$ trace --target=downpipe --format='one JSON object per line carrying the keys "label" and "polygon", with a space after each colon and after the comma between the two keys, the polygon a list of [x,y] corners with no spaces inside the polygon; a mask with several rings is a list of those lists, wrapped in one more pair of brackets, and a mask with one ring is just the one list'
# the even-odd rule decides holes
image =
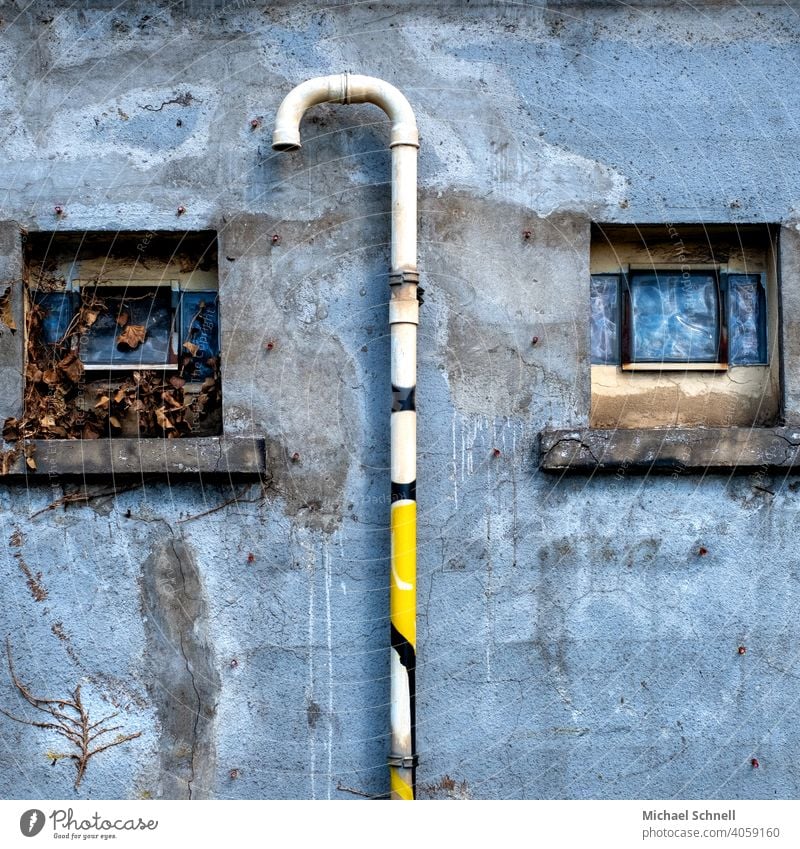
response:
{"label": "downpipe", "polygon": [[392,402],[390,423],[391,437],[391,577],[390,586],[391,674],[390,695],[391,749],[389,759],[391,799],[415,799],[417,770],[415,698],[416,644],[416,349],[419,314],[417,255],[417,154],[419,143],[415,117],[406,97],[390,83],[369,76],[344,74],[311,79],[295,87],[284,99],[277,112],[272,147],[278,151],[294,151],[301,148],[299,125],[306,110],[319,103],[372,103],[382,108],[391,120],[392,179],[390,296],[391,372]]}

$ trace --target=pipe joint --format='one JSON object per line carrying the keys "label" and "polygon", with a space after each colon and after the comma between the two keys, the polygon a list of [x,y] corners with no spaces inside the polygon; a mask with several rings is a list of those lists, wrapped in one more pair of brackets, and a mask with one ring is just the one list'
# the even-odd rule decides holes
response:
{"label": "pipe joint", "polygon": [[387,759],[388,765],[392,767],[404,769],[414,769],[418,767],[419,763],[419,755],[415,754],[410,756],[406,756],[395,754],[390,754]]}
{"label": "pipe joint", "polygon": [[406,283],[415,284],[419,284],[419,272],[415,270],[401,269],[401,270],[392,270],[389,275],[389,286],[396,286]]}

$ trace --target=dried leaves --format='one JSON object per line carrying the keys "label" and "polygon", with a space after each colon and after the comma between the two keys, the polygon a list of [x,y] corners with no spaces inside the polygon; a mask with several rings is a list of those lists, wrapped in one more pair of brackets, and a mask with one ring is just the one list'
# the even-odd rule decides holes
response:
{"label": "dried leaves", "polygon": [[122,314],[117,318],[118,324],[123,316],[125,320],[124,330],[116,340],[118,350],[127,352],[135,350],[141,344],[145,341],[146,335],[146,327],[141,325],[131,325],[126,323],[128,319],[126,314]]}
{"label": "dried leaves", "polygon": [[[121,434],[127,423],[143,437],[170,437],[191,436],[193,428],[221,405],[219,370],[216,357],[207,361],[214,373],[187,399],[185,390],[186,380],[178,374],[167,376],[159,372],[142,370],[109,374],[108,379],[87,385],[85,371],[77,353],[77,341],[110,307],[90,289],[82,294],[82,303],[59,345],[46,345],[43,340],[44,308],[34,303],[29,303],[27,314],[27,352],[25,404],[23,418],[6,420],[2,429],[5,442],[33,439],[94,439]],[[118,349],[134,350],[146,340],[146,328],[142,325],[131,325],[127,312],[120,312],[116,319],[121,331],[117,339]],[[179,372],[191,374],[193,344],[187,342],[178,367]],[[0,457],[0,474],[18,458],[7,451],[8,458]],[[34,470],[35,461],[26,449],[27,466]]]}
{"label": "dried leaves", "polygon": [[70,351],[57,364],[57,368],[60,376],[65,380],[73,384],[78,384],[84,372],[83,365],[74,352]]}
{"label": "dried leaves", "polygon": [[2,296],[0,296],[0,322],[9,328],[13,334],[17,329],[13,316],[11,297],[12,287],[8,286]]}

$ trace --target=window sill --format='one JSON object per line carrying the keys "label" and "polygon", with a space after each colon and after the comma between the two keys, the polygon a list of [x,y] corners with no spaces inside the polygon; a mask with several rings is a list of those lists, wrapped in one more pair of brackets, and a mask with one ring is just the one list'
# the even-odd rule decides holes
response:
{"label": "window sill", "polygon": [[59,478],[99,479],[140,477],[172,479],[212,478],[231,479],[261,479],[268,477],[266,467],[265,440],[261,438],[196,437],[167,440],[126,438],[87,440],[31,440],[26,443],[26,450],[33,446],[31,456],[36,466],[35,471],[28,466],[21,445],[17,456],[13,458],[15,443],[4,454],[9,461],[7,474],[0,475],[0,480],[12,482],[22,480],[32,481]]}
{"label": "window sill", "polygon": [[729,367],[727,363],[712,362],[704,363],[691,362],[683,363],[674,363],[658,362],[656,363],[625,363],[620,366],[621,370],[627,372],[662,372],[666,371],[673,372],[702,371],[727,371]]}
{"label": "window sill", "polygon": [[800,468],[800,428],[781,427],[761,428],[732,427],[728,428],[674,427],[645,429],[591,429],[562,430],[546,429],[540,433],[539,467],[542,471],[564,473],[617,472],[621,469],[634,473],[672,472],[747,471],[764,467],[785,469]]}

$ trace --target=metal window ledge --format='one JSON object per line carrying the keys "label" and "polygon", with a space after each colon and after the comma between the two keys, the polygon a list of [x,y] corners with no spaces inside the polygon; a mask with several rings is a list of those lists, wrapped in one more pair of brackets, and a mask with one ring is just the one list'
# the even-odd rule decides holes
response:
{"label": "metal window ledge", "polygon": [[[21,443],[6,445],[4,466],[8,471],[0,479],[6,481],[46,481],[53,478],[108,479],[112,477],[151,477],[178,480],[195,478],[242,479],[263,479],[267,476],[264,438],[197,437],[176,439],[150,439],[120,438],[89,440],[32,440],[25,443],[25,451]],[[25,453],[30,453],[36,468],[30,468]]]}
{"label": "metal window ledge", "polygon": [[545,430],[540,433],[539,464],[542,471],[566,473],[618,472],[621,468],[630,473],[738,471],[748,472],[756,468],[800,469],[800,427],[728,428],[675,427],[646,429],[605,429]]}

